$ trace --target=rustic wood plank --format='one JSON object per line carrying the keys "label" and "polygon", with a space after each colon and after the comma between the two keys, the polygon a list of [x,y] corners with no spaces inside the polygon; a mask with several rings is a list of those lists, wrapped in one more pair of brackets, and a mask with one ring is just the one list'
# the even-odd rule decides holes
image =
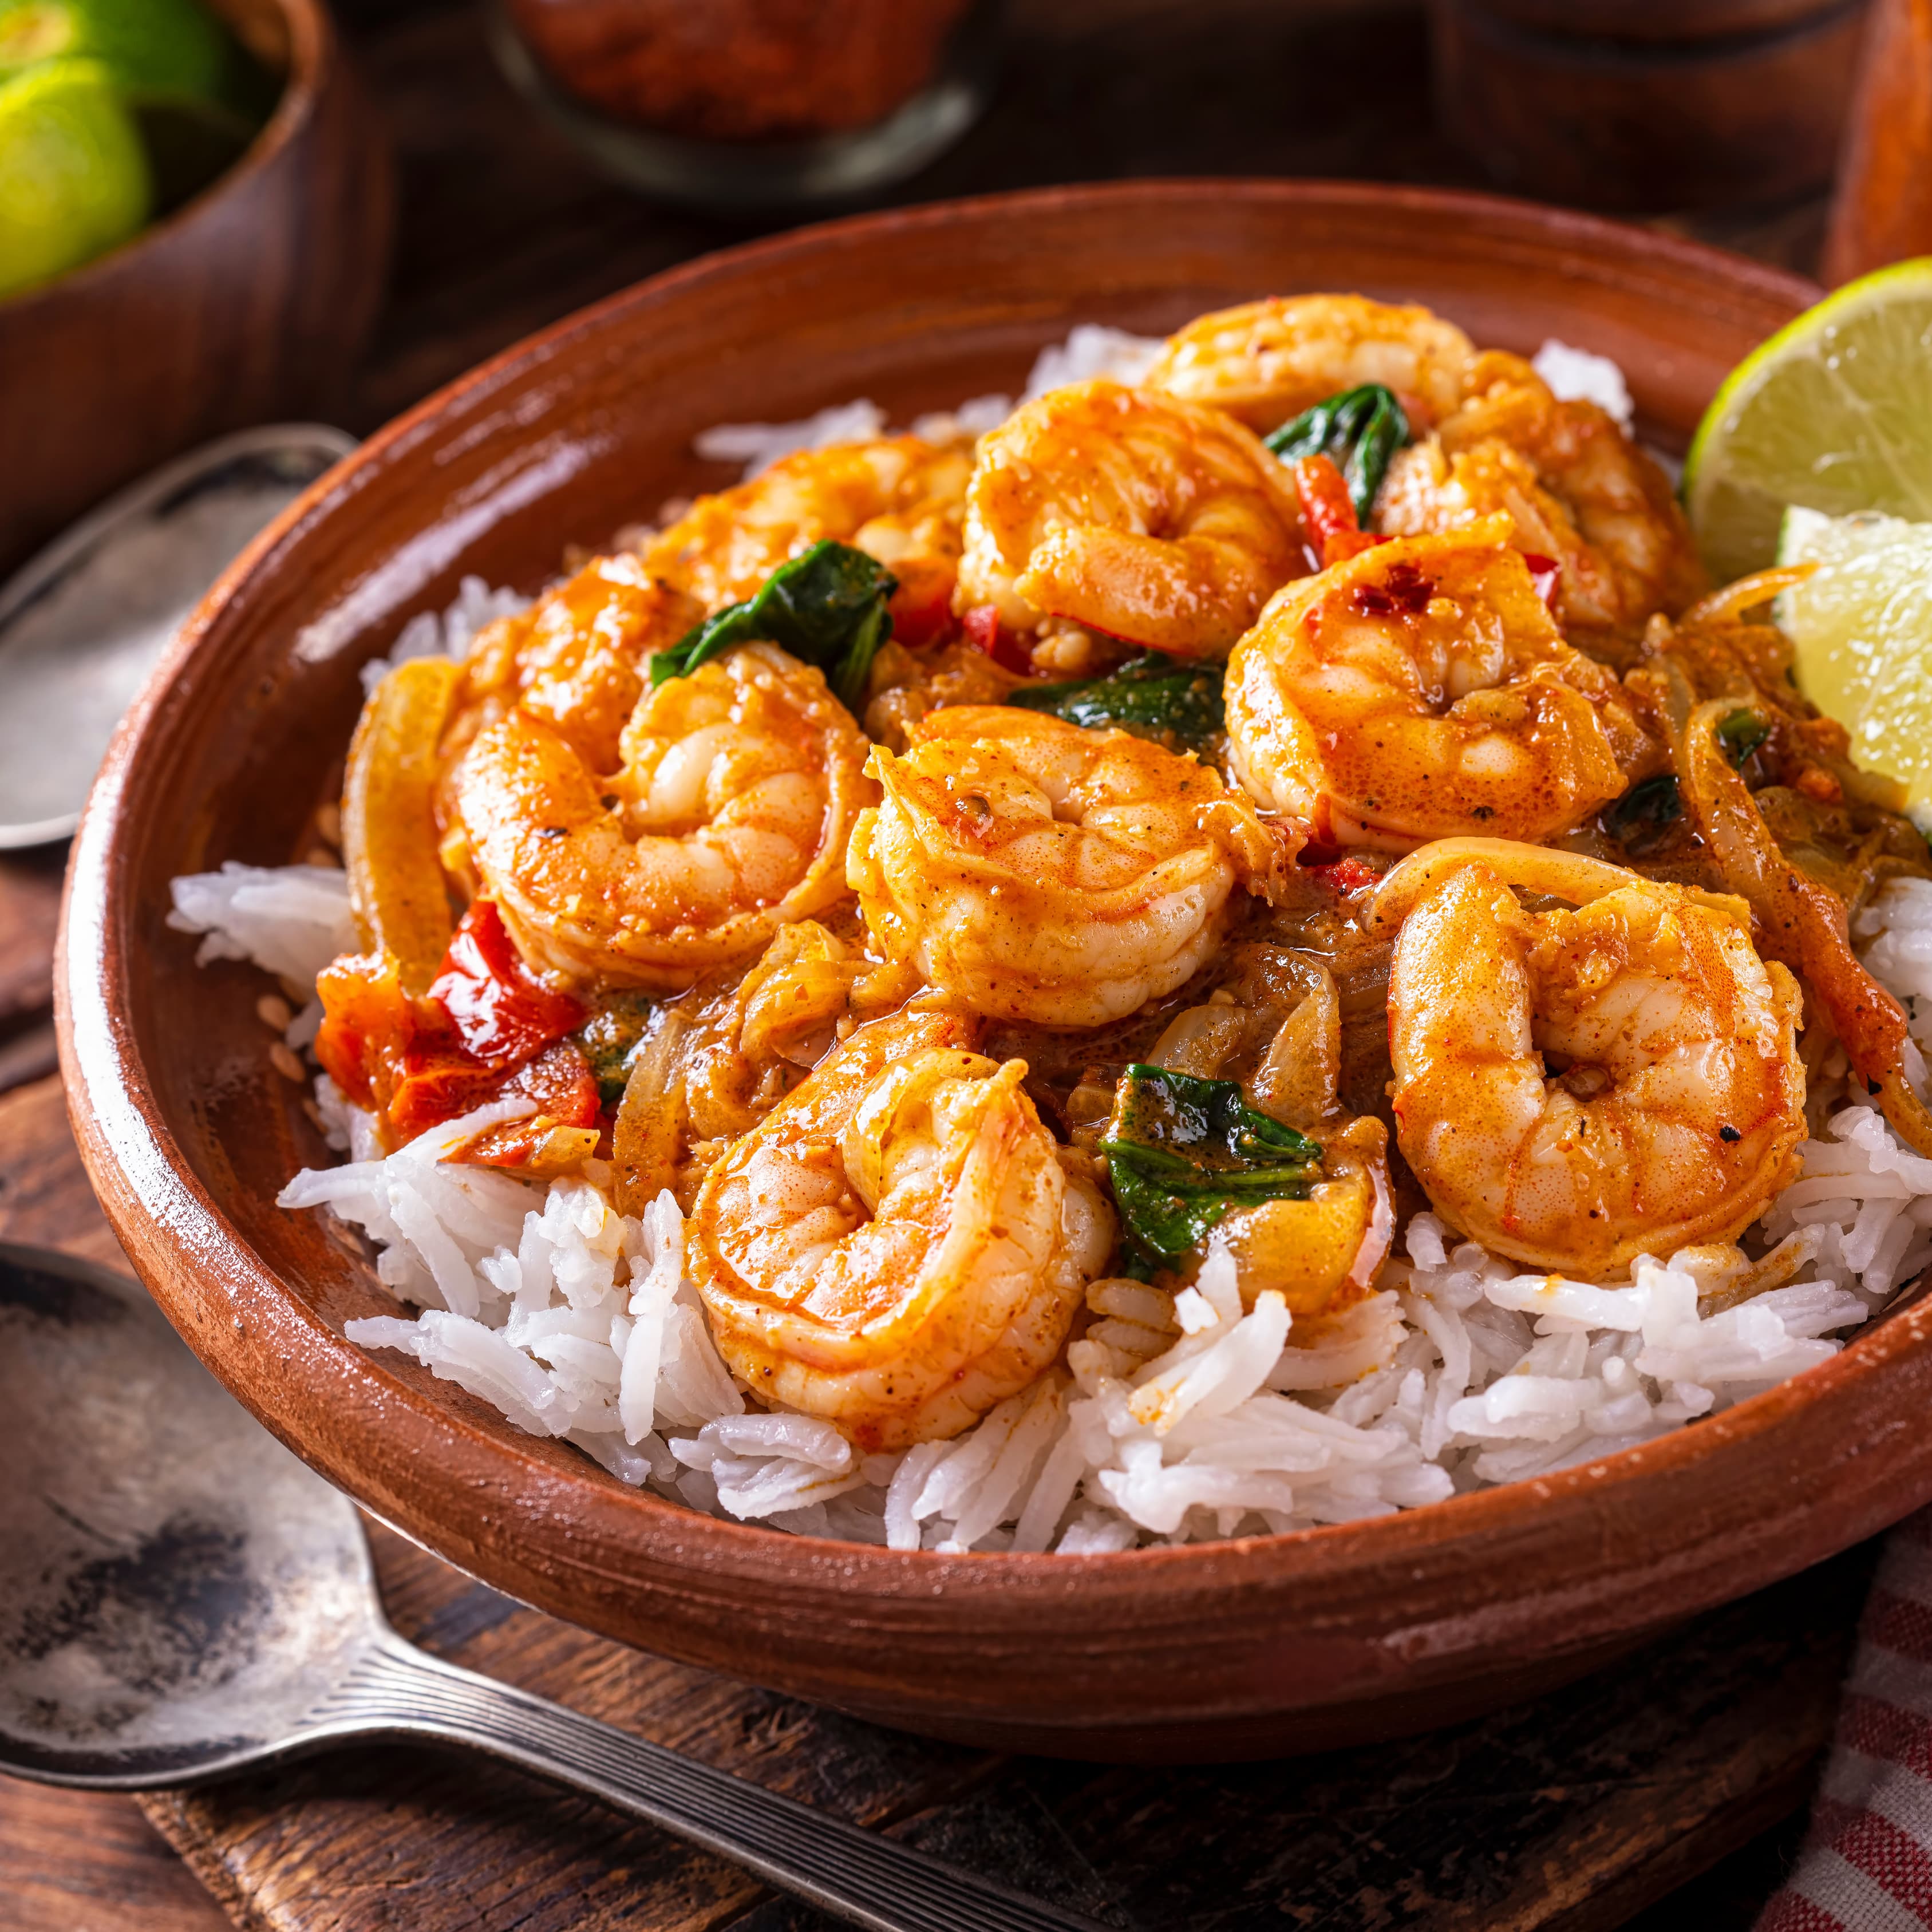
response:
{"label": "rustic wood plank", "polygon": [[60,1078],[55,1073],[0,1095],[0,1240],[47,1245],[125,1269],[125,1258],[93,1196],[72,1139]]}
{"label": "rustic wood plank", "polygon": [[[1454,1730],[1288,1765],[1159,1773],[1016,1762],[964,1803],[912,1820],[904,1833],[922,1846],[1148,1932],[1252,1932],[1280,1924],[1345,1931],[1604,1932],[1802,1802],[1830,1719],[1849,1630],[1870,1567],[1858,1552],[1725,1612],[1582,1686]],[[1744,1932],[1796,1844],[1788,1831],[1755,1865],[1758,1888],[1710,1893],[1696,1921],[1708,1932]],[[832,1932],[832,1921],[776,1900],[752,1910],[731,1932]],[[1654,1932],[1686,1924],[1667,1901],[1657,1908]]]}
{"label": "rustic wood plank", "polygon": [[58,1068],[58,1050],[55,1027],[51,1019],[33,1022],[0,1039],[0,1094],[4,1094],[18,1087],[44,1078]]}
{"label": "rustic wood plank", "polygon": [[138,1927],[140,1932],[223,1932],[227,1923],[202,1887],[127,1796],[58,1790],[0,1779],[0,1920],[10,1932],[107,1932]]}
{"label": "rustic wood plank", "polygon": [[25,853],[0,854],[0,1039],[21,1022],[44,1012],[51,1005],[52,954],[65,860],[64,846]]}
{"label": "rustic wood plank", "polygon": [[[1377,0],[1021,0],[1011,10],[1004,81],[989,112],[952,151],[883,200],[902,204],[1040,184],[1161,174],[1303,175],[1479,185],[1474,165],[1436,129],[1430,103],[1427,31],[1421,8]],[[383,24],[374,5],[356,51],[398,152],[403,189],[392,297],[353,401],[350,428],[367,430],[478,360],[579,307],[703,251],[747,239],[782,224],[655,208],[600,178],[502,80],[484,44],[482,10],[466,4],[416,6],[404,20]],[[1334,86],[1306,86],[1296,76],[1348,76]]]}

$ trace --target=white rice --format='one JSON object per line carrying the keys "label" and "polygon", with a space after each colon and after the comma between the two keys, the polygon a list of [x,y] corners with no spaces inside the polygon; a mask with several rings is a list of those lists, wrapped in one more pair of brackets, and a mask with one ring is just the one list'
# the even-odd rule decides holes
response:
{"label": "white rice", "polygon": [[478,634],[501,617],[517,615],[530,601],[512,590],[490,588],[482,578],[470,574],[460,579],[457,599],[445,611],[419,613],[405,623],[388,655],[364,663],[359,672],[365,692],[371,692],[390,669],[410,659],[442,655],[460,660],[466,657]]}
{"label": "white rice", "polygon": [[[288,1209],[325,1208],[371,1238],[384,1287],[418,1313],[351,1322],[350,1340],[406,1352],[535,1434],[565,1437],[618,1477],[709,1513],[904,1549],[1090,1552],[1292,1528],[1382,1514],[1602,1457],[1742,1400],[1820,1362],[1932,1259],[1932,1162],[1910,1153],[1873,1108],[1856,1100],[1831,1108],[1825,1138],[1804,1144],[1804,1171],[1746,1242],[1772,1286],[1729,1307],[1709,1250],[1638,1262],[1625,1282],[1589,1284],[1522,1270],[1418,1215],[1376,1293],[1304,1346],[1276,1294],[1243,1312],[1228,1256],[1212,1253],[1196,1286],[1176,1296],[1124,1279],[1090,1286],[1088,1326],[1056,1369],[952,1442],[863,1456],[823,1421],[748,1408],[716,1351],[684,1262],[682,1218],[668,1192],[636,1219],[609,1206],[603,1168],[540,1186],[492,1171],[442,1164],[443,1151],[480,1127],[529,1112],[528,1101],[498,1102],[382,1157],[369,1120],[320,1077],[319,1112],[348,1165],[298,1174],[279,1198]],[[310,867],[233,868],[176,881],[177,923],[204,932],[203,957],[250,957],[298,981],[350,940],[341,875]],[[1932,1031],[1932,883],[1892,883],[1857,922],[1868,963],[1907,1004],[1916,1035]]]}
{"label": "white rice", "polygon": [[[1124,1279],[1090,1284],[1087,1328],[1056,1367],[955,1440],[868,1456],[816,1418],[749,1408],[716,1352],[684,1262],[683,1220],[668,1192],[634,1219],[609,1205],[603,1168],[542,1185],[441,1161],[444,1151],[482,1126],[530,1112],[528,1101],[496,1102],[381,1156],[370,1118],[318,1076],[317,1114],[347,1165],[298,1174],[279,1198],[287,1209],[322,1208],[369,1235],[383,1286],[416,1313],[349,1322],[350,1340],[406,1353],[532,1432],[570,1440],[616,1477],[710,1514],[904,1550],[1100,1551],[1300,1528],[1384,1514],[1602,1457],[1727,1406],[1819,1363],[1932,1260],[1932,1163],[1910,1152],[1871,1107],[1843,1098],[1842,1057],[1817,1094],[1824,1136],[1803,1145],[1804,1174],[1746,1238],[1750,1279],[1726,1274],[1712,1250],[1638,1261],[1626,1281],[1588,1284],[1522,1270],[1418,1214],[1373,1294],[1304,1344],[1280,1295],[1265,1292],[1244,1312],[1228,1255],[1211,1252],[1195,1286],[1174,1295]],[[304,994],[322,965],[356,942],[343,875],[320,868],[232,866],[175,880],[172,926],[204,934],[199,958],[253,958]],[[1914,1040],[1932,1048],[1932,883],[1891,883],[1856,922],[1869,966],[1906,1004]],[[756,470],[782,453],[881,428],[868,404],[788,425],[728,425],[706,450]],[[440,650],[461,656],[479,628],[519,601],[469,578],[448,613],[412,620],[391,660]],[[1100,372],[1138,376],[1154,345],[1092,328],[1041,356],[1028,391]],[[1004,398],[980,399],[955,414],[989,425],[1007,412]],[[286,1036],[298,1047],[314,1036],[313,1003]]]}
{"label": "white rice", "polygon": [[[748,481],[785,456],[802,451],[878,436],[888,428],[886,412],[867,398],[824,408],[805,419],[778,424],[756,422],[722,424],[702,432],[694,440],[696,452],[710,460],[739,463]],[[1019,400],[1024,402],[1072,382],[1103,376],[1130,383],[1139,381],[1163,346],[1161,339],[1142,338],[1100,325],[1076,326],[1065,343],[1046,346],[1036,358]],[[1012,397],[996,393],[970,399],[952,410],[918,417],[910,426],[912,433],[940,442],[983,434],[1004,422],[1016,405]]]}
{"label": "white rice", "polygon": [[696,452],[707,460],[740,463],[744,480],[749,480],[786,455],[846,442],[868,440],[882,435],[886,426],[884,412],[866,398],[821,410],[807,418],[784,423],[752,422],[722,424],[700,433],[693,441]]}
{"label": "white rice", "polygon": [[340,868],[306,865],[274,868],[251,867],[230,860],[218,872],[182,876],[171,882],[172,908],[166,922],[176,930],[205,934],[196,955],[198,965],[218,959],[250,961],[313,994],[316,977],[340,952],[356,951],[358,943],[345,874]]}
{"label": "white rice", "polygon": [[1587,400],[1599,405],[1628,432],[1633,428],[1634,407],[1622,370],[1613,360],[1551,338],[1546,340],[1532,359],[1532,367],[1558,399]]}

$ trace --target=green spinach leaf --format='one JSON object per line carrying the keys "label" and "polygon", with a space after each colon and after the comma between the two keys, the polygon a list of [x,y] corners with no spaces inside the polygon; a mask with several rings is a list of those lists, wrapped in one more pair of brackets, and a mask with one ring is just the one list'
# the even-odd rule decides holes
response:
{"label": "green spinach leaf", "polygon": [[1115,728],[1196,750],[1224,729],[1223,668],[1217,664],[1181,660],[1151,652],[1124,662],[1102,678],[1022,688],[1010,694],[1008,703],[1046,712],[1092,729]]}
{"label": "green spinach leaf", "polygon": [[574,1036],[598,1081],[601,1102],[606,1106],[615,1106],[622,1098],[631,1062],[642,1040],[657,1003],[649,995],[639,992],[616,992],[608,994]]}
{"label": "green spinach leaf", "polygon": [[1604,810],[1603,818],[1606,827],[1619,842],[1628,845],[1648,843],[1681,818],[1682,811],[1678,778],[1674,772],[1658,774],[1638,784]]}
{"label": "green spinach leaf", "polygon": [[826,539],[778,568],[750,600],[718,613],[689,633],[670,650],[652,655],[650,669],[653,687],[688,673],[731,646],[752,640],[770,640],[824,671],[834,693],[856,716],[862,708],[872,659],[892,632],[888,602],[898,586],[896,577],[861,550]]}
{"label": "green spinach leaf", "polygon": [[1268,447],[1286,463],[1319,454],[1330,456],[1342,474],[1362,527],[1365,527],[1391,458],[1410,439],[1410,427],[1402,404],[1385,386],[1370,383],[1336,395],[1305,412],[1264,439]]}
{"label": "green spinach leaf", "polygon": [[1770,725],[1750,709],[1742,708],[1727,715],[1716,727],[1716,735],[1734,768],[1740,768],[1770,736]]}
{"label": "green spinach leaf", "polygon": [[1107,1134],[1100,1142],[1130,1244],[1146,1262],[1171,1262],[1197,1248],[1231,1208],[1271,1200],[1304,1198],[1320,1173],[1322,1150],[1317,1142],[1246,1106],[1238,1084],[1135,1064],[1121,1076]]}

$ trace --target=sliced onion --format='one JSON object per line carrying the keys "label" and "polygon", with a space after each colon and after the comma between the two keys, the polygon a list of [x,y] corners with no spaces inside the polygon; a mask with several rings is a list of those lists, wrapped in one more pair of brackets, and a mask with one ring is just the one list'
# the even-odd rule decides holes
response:
{"label": "sliced onion", "polygon": [[1336,1114],[1339,1104],[1342,1036],[1340,999],[1333,976],[1325,968],[1306,960],[1277,962],[1276,974],[1300,980],[1305,996],[1278,1027],[1249,1090],[1254,1102],[1262,1110],[1298,1130],[1313,1134]]}
{"label": "sliced onion", "polygon": [[1738,623],[1747,613],[1769,603],[1786,590],[1802,584],[1814,574],[1817,564],[1807,562],[1769,568],[1744,577],[1709,594],[1690,608],[1677,622],[1680,628]]}
{"label": "sliced onion", "polygon": [[1851,948],[1846,903],[1831,887],[1804,874],[1784,855],[1718,734],[1720,724],[1753,701],[1725,697],[1694,706],[1673,733],[1683,806],[1714,856],[1726,880],[1756,914],[1759,950],[1796,971],[1828,1017],[1858,1075],[1903,1138],[1918,1152],[1932,1157],[1932,1116],[1912,1088],[1903,1068],[1906,1018],[1899,1004],[1872,976]]}
{"label": "sliced onion", "polygon": [[436,752],[460,669],[447,658],[424,658],[406,662],[389,671],[367,700],[351,746],[342,802],[344,848],[352,906],[368,950],[393,954],[405,992],[420,997],[436,976],[454,926],[440,856],[432,796],[436,776]]}
{"label": "sliced onion", "polygon": [[692,1022],[674,1009],[660,1008],[652,1017],[651,1028],[632,1060],[613,1129],[613,1162],[620,1212],[639,1216],[664,1189],[674,1187],[686,1115],[681,1050]]}
{"label": "sliced onion", "polygon": [[1206,1078],[1218,1078],[1245,1043],[1252,1016],[1247,1008],[1223,1002],[1210,1003],[1184,1010],[1169,1022],[1146,1056],[1146,1064],[1164,1070]]}

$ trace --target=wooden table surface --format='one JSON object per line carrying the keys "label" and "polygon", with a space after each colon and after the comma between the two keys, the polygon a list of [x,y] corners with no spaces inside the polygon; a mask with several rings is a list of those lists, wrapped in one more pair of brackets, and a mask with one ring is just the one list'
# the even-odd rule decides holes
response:
{"label": "wooden table surface", "polygon": [[[920,1841],[1156,1925],[1521,1926],[1746,1927],[1792,1850],[1864,1572],[1858,1552],[1703,1622],[1616,1676],[1438,1738],[1288,1766],[1156,1776],[1007,1761],[922,1745],[625,1652],[522,1610],[385,1535],[377,1549],[392,1616],[430,1646],[868,1816],[892,1818]],[[1144,173],[1298,174],[1469,183],[1470,168],[1433,130],[1420,8],[1352,0],[1015,0],[1006,86],[983,122],[896,200]],[[502,1772],[376,1753],[201,1796],[147,1802],[242,1924],[280,1932],[374,1932],[376,1928],[714,1928],[770,1932],[823,1922],[772,1903],[728,1870]],[[502,83],[467,0],[338,0],[346,35],[401,166],[400,228],[391,305],[340,417],[364,432],[500,347],[612,290],[760,229],[652,207],[602,182]],[[42,1240],[118,1263],[119,1251],[85,1190],[67,1132],[47,1011],[62,852],[0,859],[0,1238]],[[56,1792],[0,1778],[0,1923],[8,1932],[218,1932],[231,1922],[132,1799]],[[1790,266],[1810,267],[1822,224],[1810,205],[1678,226]]]}

